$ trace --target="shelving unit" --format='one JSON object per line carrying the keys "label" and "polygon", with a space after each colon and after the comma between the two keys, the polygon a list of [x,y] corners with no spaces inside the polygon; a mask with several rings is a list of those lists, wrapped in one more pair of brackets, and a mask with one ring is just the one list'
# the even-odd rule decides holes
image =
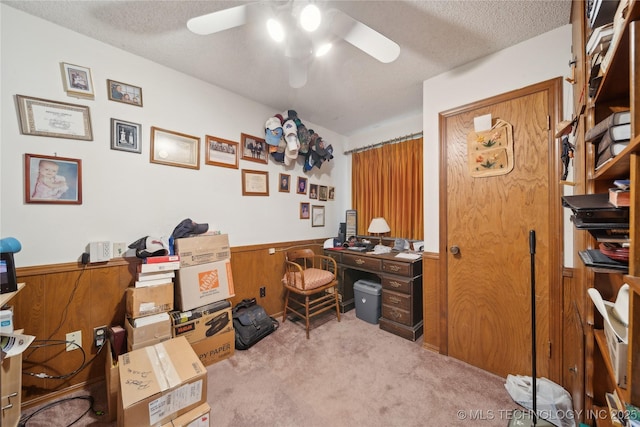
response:
{"label": "shelving unit", "polygon": [[[0,376],[2,379],[0,382],[0,388],[1,392],[0,407],[1,412],[0,417],[0,425],[4,426],[13,427],[17,426],[20,418],[21,410],[21,399],[22,355],[16,355],[16,356],[4,359],[1,364],[0,369]],[[16,291],[4,294],[0,294],[0,307],[5,305],[25,287],[25,283],[19,283]]]}
{"label": "shelving unit", "polygon": [[[614,42],[609,47],[613,54],[599,87],[594,96],[586,101],[586,118],[584,130],[591,128],[614,112],[626,109],[631,109],[631,140],[628,146],[616,157],[597,171],[594,170],[595,160],[595,148],[593,144],[584,142],[583,133],[579,133],[583,141],[577,140],[577,144],[585,144],[583,149],[584,175],[575,178],[584,185],[585,193],[603,193],[613,186],[613,180],[630,178],[631,184],[631,203],[629,214],[629,229],[630,249],[628,274],[618,272],[589,269],[583,266],[575,266],[584,269],[580,276],[584,281],[581,287],[586,294],[586,289],[593,287],[597,289],[605,296],[613,299],[621,285],[627,282],[630,286],[630,308],[627,377],[627,388],[617,387],[613,368],[602,326],[602,318],[588,298],[583,315],[585,321],[585,409],[589,415],[585,422],[600,426],[612,425],[611,420],[593,414],[609,414],[603,393],[615,390],[625,402],[640,406],[640,366],[633,356],[640,353],[640,224],[640,192],[640,114],[640,21],[640,1],[629,0],[624,24]],[[590,31],[585,23],[585,34],[578,37],[574,31],[574,49],[584,49],[584,41],[588,39]],[[579,251],[598,247],[595,239],[590,236],[577,241],[583,243],[575,249]],[[589,78],[589,57],[584,57],[585,83]],[[574,91],[584,91],[587,84],[574,86]]]}

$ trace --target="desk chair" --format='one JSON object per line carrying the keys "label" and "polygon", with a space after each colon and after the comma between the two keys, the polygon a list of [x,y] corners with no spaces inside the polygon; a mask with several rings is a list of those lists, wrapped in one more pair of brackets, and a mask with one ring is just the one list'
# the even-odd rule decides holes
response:
{"label": "desk chair", "polygon": [[[306,336],[309,340],[309,332],[310,318],[332,309],[335,305],[338,323],[340,319],[339,301],[337,287],[338,282],[336,277],[337,267],[335,260],[329,256],[317,255],[310,249],[299,249],[286,252],[285,272],[282,282],[285,289],[285,304],[282,322],[285,322],[288,310],[306,321]],[[301,297],[305,298],[303,302]]]}

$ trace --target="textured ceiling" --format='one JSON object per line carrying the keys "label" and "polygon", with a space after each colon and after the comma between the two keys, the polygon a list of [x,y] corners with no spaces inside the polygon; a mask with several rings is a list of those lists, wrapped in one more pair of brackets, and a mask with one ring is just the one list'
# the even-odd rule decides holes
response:
{"label": "textured ceiling", "polygon": [[[15,1],[1,0],[5,4],[174,69],[274,108],[274,113],[290,109],[298,111],[300,117],[346,136],[378,123],[417,114],[422,110],[422,82],[428,78],[569,23],[571,0],[429,1],[317,1],[324,7],[337,8],[400,44],[401,54],[395,62],[383,64],[344,41],[337,42],[328,56],[315,59],[308,66],[308,82],[303,88],[293,89],[289,86],[288,67],[283,51],[271,41],[257,22],[206,36],[192,34],[185,25],[190,18],[246,3],[237,1]],[[272,5],[284,5],[286,1],[263,2]]]}

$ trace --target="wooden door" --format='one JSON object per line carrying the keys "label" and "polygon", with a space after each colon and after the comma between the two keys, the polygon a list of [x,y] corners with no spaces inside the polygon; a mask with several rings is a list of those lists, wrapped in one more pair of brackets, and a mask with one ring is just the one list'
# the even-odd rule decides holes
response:
{"label": "wooden door", "polygon": [[[440,114],[442,166],[441,177],[441,254],[445,255],[443,265],[443,311],[441,315],[446,337],[441,337],[449,355],[504,377],[508,374],[531,375],[531,260],[529,238],[530,229],[536,232],[535,264],[537,348],[537,374],[553,380],[559,376],[550,363],[551,342],[558,335],[560,307],[554,307],[561,299],[549,293],[558,291],[561,269],[559,245],[562,237],[561,208],[559,189],[559,153],[550,124],[558,122],[561,79],[555,79]],[[493,120],[501,119],[513,125],[514,168],[504,175],[475,178],[469,172],[467,156],[467,135],[474,130],[474,117],[491,113]],[[459,248],[459,253],[454,254],[453,247]]]}

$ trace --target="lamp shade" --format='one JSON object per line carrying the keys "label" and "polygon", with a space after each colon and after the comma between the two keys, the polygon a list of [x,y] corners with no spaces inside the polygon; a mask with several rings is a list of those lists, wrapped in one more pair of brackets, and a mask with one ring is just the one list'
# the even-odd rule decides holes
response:
{"label": "lamp shade", "polygon": [[385,233],[390,231],[390,228],[388,224],[384,218],[380,217],[376,218],[373,218],[368,228],[368,232],[371,233]]}

